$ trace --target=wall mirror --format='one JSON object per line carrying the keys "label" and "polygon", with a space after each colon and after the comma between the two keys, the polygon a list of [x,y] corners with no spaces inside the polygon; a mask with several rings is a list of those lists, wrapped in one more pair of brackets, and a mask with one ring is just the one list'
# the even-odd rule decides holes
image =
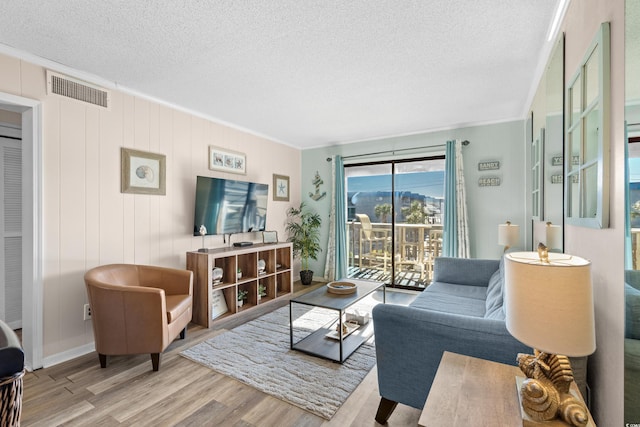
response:
{"label": "wall mirror", "polygon": [[543,242],[549,246],[546,223],[550,222],[555,226],[559,227],[560,235],[550,249],[563,252],[563,245],[562,232],[564,227],[563,190],[564,116],[564,35],[561,33],[555,42],[532,107],[533,113],[527,118],[526,129],[526,140],[530,147],[529,159],[531,180],[531,209],[532,231],[531,250],[535,250],[539,242]]}
{"label": "wall mirror", "polygon": [[625,174],[627,181],[627,202],[625,262],[625,327],[624,350],[625,363],[624,384],[624,421],[629,424],[640,422],[640,238],[640,77],[640,17],[640,0],[627,0],[625,4],[625,115],[627,139],[627,170]]}
{"label": "wall mirror", "polygon": [[587,51],[578,69],[568,83],[566,95],[565,179],[565,206],[566,222],[573,225],[596,228],[607,228],[609,224],[609,199],[608,195],[609,183],[609,140],[610,44],[609,23],[603,23]]}
{"label": "wall mirror", "polygon": [[[564,34],[560,34],[547,66],[545,84],[546,100],[545,104],[544,153],[544,221],[560,227],[560,233],[564,229],[563,192],[563,174],[564,132]],[[563,252],[563,238],[556,239],[559,243],[558,247],[550,247],[551,250]],[[548,246],[553,246],[547,237],[545,228],[545,241]]]}

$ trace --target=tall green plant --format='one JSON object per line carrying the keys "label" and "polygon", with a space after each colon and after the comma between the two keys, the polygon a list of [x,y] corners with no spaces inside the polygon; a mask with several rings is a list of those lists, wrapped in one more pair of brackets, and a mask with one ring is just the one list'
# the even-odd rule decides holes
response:
{"label": "tall green plant", "polygon": [[317,260],[318,253],[322,250],[320,244],[320,234],[321,218],[319,214],[305,209],[305,204],[303,201],[298,208],[292,207],[287,210],[288,221],[286,225],[286,230],[289,236],[288,241],[293,243],[293,255],[300,258],[302,262],[302,270],[309,270],[309,259]]}

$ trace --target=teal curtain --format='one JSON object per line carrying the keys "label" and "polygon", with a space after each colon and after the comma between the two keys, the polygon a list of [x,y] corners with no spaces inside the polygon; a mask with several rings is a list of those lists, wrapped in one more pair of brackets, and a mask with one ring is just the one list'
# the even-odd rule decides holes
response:
{"label": "teal curtain", "polygon": [[336,278],[347,278],[347,259],[348,255],[347,251],[346,208],[344,165],[341,156],[334,156],[335,186],[334,194],[335,202],[335,221],[336,225],[335,230],[336,239],[335,252],[335,274]]}
{"label": "teal curtain", "polygon": [[458,221],[457,214],[456,173],[456,164],[455,145],[456,141],[446,141],[445,164],[444,215],[443,240],[442,256],[449,257],[456,257],[458,252],[458,232],[457,225]]}
{"label": "teal curtain", "polygon": [[337,155],[332,157],[332,188],[333,196],[331,202],[331,206],[328,243],[327,248],[325,268],[325,278],[329,280],[335,280],[347,277],[347,253],[346,208],[344,168],[342,158]]}
{"label": "teal curtain", "polygon": [[444,173],[444,225],[442,235],[442,256],[453,257],[457,256],[458,252],[458,216],[456,188],[456,141],[447,141],[445,154]]}

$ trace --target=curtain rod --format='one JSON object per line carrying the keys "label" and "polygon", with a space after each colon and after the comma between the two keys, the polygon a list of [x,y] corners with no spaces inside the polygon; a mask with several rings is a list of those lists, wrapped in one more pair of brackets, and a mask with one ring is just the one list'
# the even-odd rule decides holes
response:
{"label": "curtain rod", "polygon": [[[367,156],[383,154],[391,153],[394,154],[400,152],[417,150],[425,147],[416,147],[414,148],[410,148],[394,150],[389,150],[377,152],[362,154],[347,156],[342,157],[343,159],[347,159]],[[438,144],[440,145],[429,146],[428,148],[445,147],[447,144]],[[461,142],[464,147],[470,144],[470,141],[464,140]],[[332,161],[331,157],[327,157],[326,159],[327,163]]]}

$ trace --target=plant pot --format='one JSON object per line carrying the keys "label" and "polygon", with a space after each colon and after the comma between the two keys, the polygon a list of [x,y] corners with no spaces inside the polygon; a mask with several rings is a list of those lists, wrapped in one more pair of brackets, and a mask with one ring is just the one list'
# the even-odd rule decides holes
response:
{"label": "plant pot", "polygon": [[311,270],[301,270],[300,273],[300,278],[302,285],[309,285],[312,283],[313,277],[313,271]]}
{"label": "plant pot", "polygon": [[237,303],[237,307],[241,307],[243,306],[243,302],[245,301],[241,300],[238,300]]}

